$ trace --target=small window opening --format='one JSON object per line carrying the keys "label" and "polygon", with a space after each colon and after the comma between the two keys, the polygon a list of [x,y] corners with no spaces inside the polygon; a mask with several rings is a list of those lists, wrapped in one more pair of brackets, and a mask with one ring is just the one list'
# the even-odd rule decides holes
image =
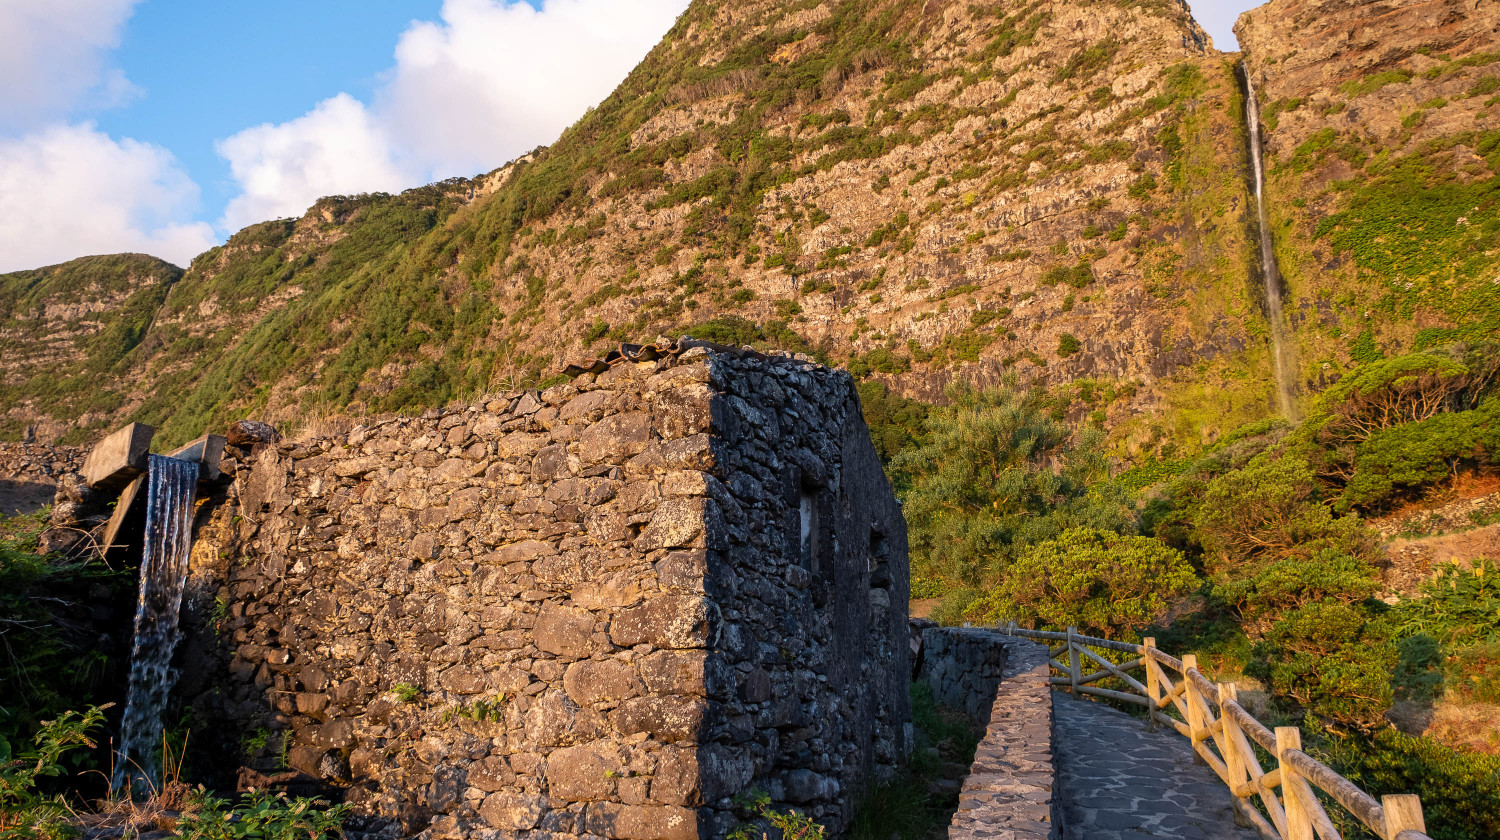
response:
{"label": "small window opening", "polygon": [[820,564],[818,556],[818,533],[819,527],[818,502],[816,494],[804,488],[799,497],[800,551],[800,564],[809,571],[815,574],[820,572]]}
{"label": "small window opening", "polygon": [[870,532],[868,569],[870,573],[870,588],[890,588],[892,581],[888,560],[889,554],[885,536],[881,531],[872,528]]}

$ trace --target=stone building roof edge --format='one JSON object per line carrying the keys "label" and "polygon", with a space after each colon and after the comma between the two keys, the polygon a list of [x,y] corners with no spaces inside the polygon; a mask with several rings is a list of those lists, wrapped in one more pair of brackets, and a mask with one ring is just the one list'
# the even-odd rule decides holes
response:
{"label": "stone building roof edge", "polygon": [[623,343],[602,356],[569,364],[560,371],[562,375],[572,379],[587,373],[600,374],[619,364],[654,361],[663,358],[674,359],[690,349],[702,347],[714,353],[730,355],[739,358],[749,358],[768,360],[783,358],[817,363],[801,354],[768,353],[756,350],[748,346],[736,347],[694,338],[686,334],[676,339],[659,339],[655,343],[643,344]]}

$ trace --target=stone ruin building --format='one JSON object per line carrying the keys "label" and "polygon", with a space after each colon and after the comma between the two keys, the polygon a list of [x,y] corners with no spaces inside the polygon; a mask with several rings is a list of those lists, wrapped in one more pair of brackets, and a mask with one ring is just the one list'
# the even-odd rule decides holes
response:
{"label": "stone ruin building", "polygon": [[202,766],[241,767],[239,785],[304,783],[338,791],[360,817],[356,829],[393,836],[500,838],[575,836],[645,840],[721,837],[746,817],[731,797],[756,788],[841,832],[862,792],[895,769],[910,748],[907,554],[903,518],[869,438],[850,376],[805,361],[683,340],[673,345],[623,348],[549,389],[354,428],[346,434],[299,442],[251,441],[226,448],[225,481],[199,508],[187,587],[178,699],[192,724]]}

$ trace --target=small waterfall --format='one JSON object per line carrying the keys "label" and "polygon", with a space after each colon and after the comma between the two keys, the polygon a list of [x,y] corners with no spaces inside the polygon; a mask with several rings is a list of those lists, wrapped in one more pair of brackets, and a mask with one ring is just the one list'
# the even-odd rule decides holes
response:
{"label": "small waterfall", "polygon": [[162,715],[176,676],[169,665],[180,636],[179,617],[190,553],[193,506],[199,469],[197,463],[152,454],[149,459],[145,537],[127,697],[112,782],[113,789],[144,793],[161,784],[155,751],[159,747],[163,730]]}
{"label": "small waterfall", "polygon": [[1286,358],[1291,349],[1287,346],[1283,317],[1283,306],[1281,296],[1281,278],[1273,247],[1273,240],[1264,198],[1264,174],[1259,127],[1259,110],[1249,66],[1247,62],[1242,64],[1246,87],[1246,117],[1249,135],[1249,143],[1253,168],[1265,296],[1273,348],[1273,357],[1278,397],[1281,414],[1288,419],[1293,419],[1295,410],[1290,375],[1292,366]]}

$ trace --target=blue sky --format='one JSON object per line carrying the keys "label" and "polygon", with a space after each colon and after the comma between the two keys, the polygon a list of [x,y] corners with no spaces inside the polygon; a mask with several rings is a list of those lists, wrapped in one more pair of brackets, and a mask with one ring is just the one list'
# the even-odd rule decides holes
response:
{"label": "blue sky", "polygon": [[169,147],[202,190],[203,205],[210,213],[226,204],[236,191],[226,162],[216,154],[213,143],[252,124],[285,122],[303,114],[313,104],[342,90],[365,102],[371,98],[382,72],[390,68],[396,38],[415,20],[437,18],[441,0],[386,2],[363,0],[264,0],[254,3],[150,0],[136,7],[113,61],[144,94],[128,107],[106,110],[97,116],[98,127],[111,135],[146,140]]}
{"label": "blue sky", "polygon": [[[144,251],[186,266],[191,257],[251,222],[299,214],[320,195],[406,188],[453,175],[477,175],[553,138],[609,92],[667,30],[689,0],[267,0],[251,3],[174,0],[0,0],[0,272],[32,267],[93,253]],[[1222,50],[1236,47],[1228,27],[1251,0],[1193,0],[1194,12]]]}

